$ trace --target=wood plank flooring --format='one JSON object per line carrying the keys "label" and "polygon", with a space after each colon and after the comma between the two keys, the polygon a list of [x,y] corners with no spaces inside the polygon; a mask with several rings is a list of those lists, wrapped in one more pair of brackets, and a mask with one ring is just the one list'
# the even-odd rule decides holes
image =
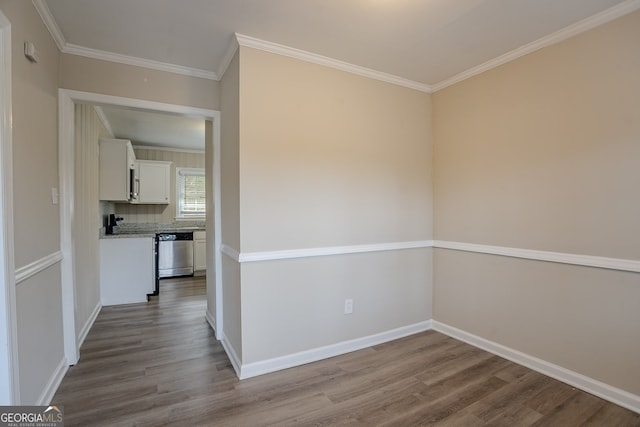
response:
{"label": "wood plank flooring", "polygon": [[65,426],[203,426],[329,426],[340,425],[365,426],[640,426],[640,415],[573,388],[567,385],[436,332],[430,331],[323,361],[242,381],[238,380],[222,348],[205,320],[205,278],[162,280],[160,297],[149,303],[103,308],[81,350],[80,363],[70,368],[52,403],[64,406]]}

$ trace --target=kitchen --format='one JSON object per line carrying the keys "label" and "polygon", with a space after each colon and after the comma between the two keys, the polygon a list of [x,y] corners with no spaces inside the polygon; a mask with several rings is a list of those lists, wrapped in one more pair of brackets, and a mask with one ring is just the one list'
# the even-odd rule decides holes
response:
{"label": "kitchen", "polygon": [[85,113],[91,115],[92,108],[99,119],[99,127],[104,126],[97,141],[98,153],[98,206],[100,222],[98,244],[100,300],[102,306],[145,302],[159,293],[162,278],[206,275],[205,185],[204,120],[119,107],[76,105],[77,109],[89,109]]}

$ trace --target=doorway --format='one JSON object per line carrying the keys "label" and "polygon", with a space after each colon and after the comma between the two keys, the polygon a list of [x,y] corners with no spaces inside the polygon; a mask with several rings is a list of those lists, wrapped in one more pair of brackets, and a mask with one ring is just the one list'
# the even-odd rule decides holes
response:
{"label": "doorway", "polygon": [[59,160],[61,199],[61,243],[63,258],[61,267],[62,273],[63,321],[65,347],[65,354],[70,365],[77,363],[79,356],[79,332],[75,324],[75,298],[76,288],[74,272],[72,229],[74,222],[74,152],[75,104],[88,104],[113,107],[122,107],[146,111],[193,117],[205,120],[205,168],[209,182],[208,188],[213,197],[207,197],[207,211],[214,214],[206,216],[206,229],[213,231],[214,239],[207,239],[207,270],[215,273],[208,274],[206,279],[207,297],[206,317],[219,339],[222,335],[222,321],[221,274],[219,250],[220,246],[220,112],[206,109],[91,93],[59,89]]}

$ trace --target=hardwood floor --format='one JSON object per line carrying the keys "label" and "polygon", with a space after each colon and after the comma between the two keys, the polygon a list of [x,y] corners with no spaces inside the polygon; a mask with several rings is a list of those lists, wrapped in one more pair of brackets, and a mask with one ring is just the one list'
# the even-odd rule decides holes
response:
{"label": "hardwood floor", "polygon": [[52,402],[64,406],[66,426],[161,426],[165,425],[262,426],[268,425],[287,426],[404,426],[425,425],[450,426],[640,426],[640,415],[573,388],[567,385],[436,332],[430,331],[323,361],[242,381],[238,380],[222,348],[205,320],[205,283],[203,278],[162,280],[160,297],[149,303],[103,308],[81,350],[80,362],[69,370]]}

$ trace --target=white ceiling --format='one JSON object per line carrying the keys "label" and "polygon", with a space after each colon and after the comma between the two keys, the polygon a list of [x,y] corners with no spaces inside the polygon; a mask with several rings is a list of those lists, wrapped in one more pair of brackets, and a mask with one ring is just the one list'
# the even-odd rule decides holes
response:
{"label": "white ceiling", "polygon": [[[538,48],[640,8],[640,0],[108,0],[32,0],[60,48],[64,52],[165,70],[217,80],[221,77],[238,42],[282,53],[296,52],[333,62],[333,66],[354,71],[422,90],[433,91]],[[141,113],[127,117],[121,112],[104,110],[115,132],[147,144],[175,144],[195,137],[195,133],[170,137],[172,129],[190,129],[191,123]],[[156,127],[146,135],[144,127]]]}
{"label": "white ceiling", "polygon": [[199,70],[215,80],[226,66],[226,55],[236,33],[324,56],[426,85],[433,85],[617,5],[635,3],[638,7],[636,0],[108,0],[46,0],[49,9],[71,51],[77,47],[129,56]]}
{"label": "white ceiling", "polygon": [[205,141],[205,120],[174,115],[110,106],[103,106],[98,108],[114,137],[131,140],[134,145],[159,147],[164,148],[175,148],[186,150],[204,151]]}

